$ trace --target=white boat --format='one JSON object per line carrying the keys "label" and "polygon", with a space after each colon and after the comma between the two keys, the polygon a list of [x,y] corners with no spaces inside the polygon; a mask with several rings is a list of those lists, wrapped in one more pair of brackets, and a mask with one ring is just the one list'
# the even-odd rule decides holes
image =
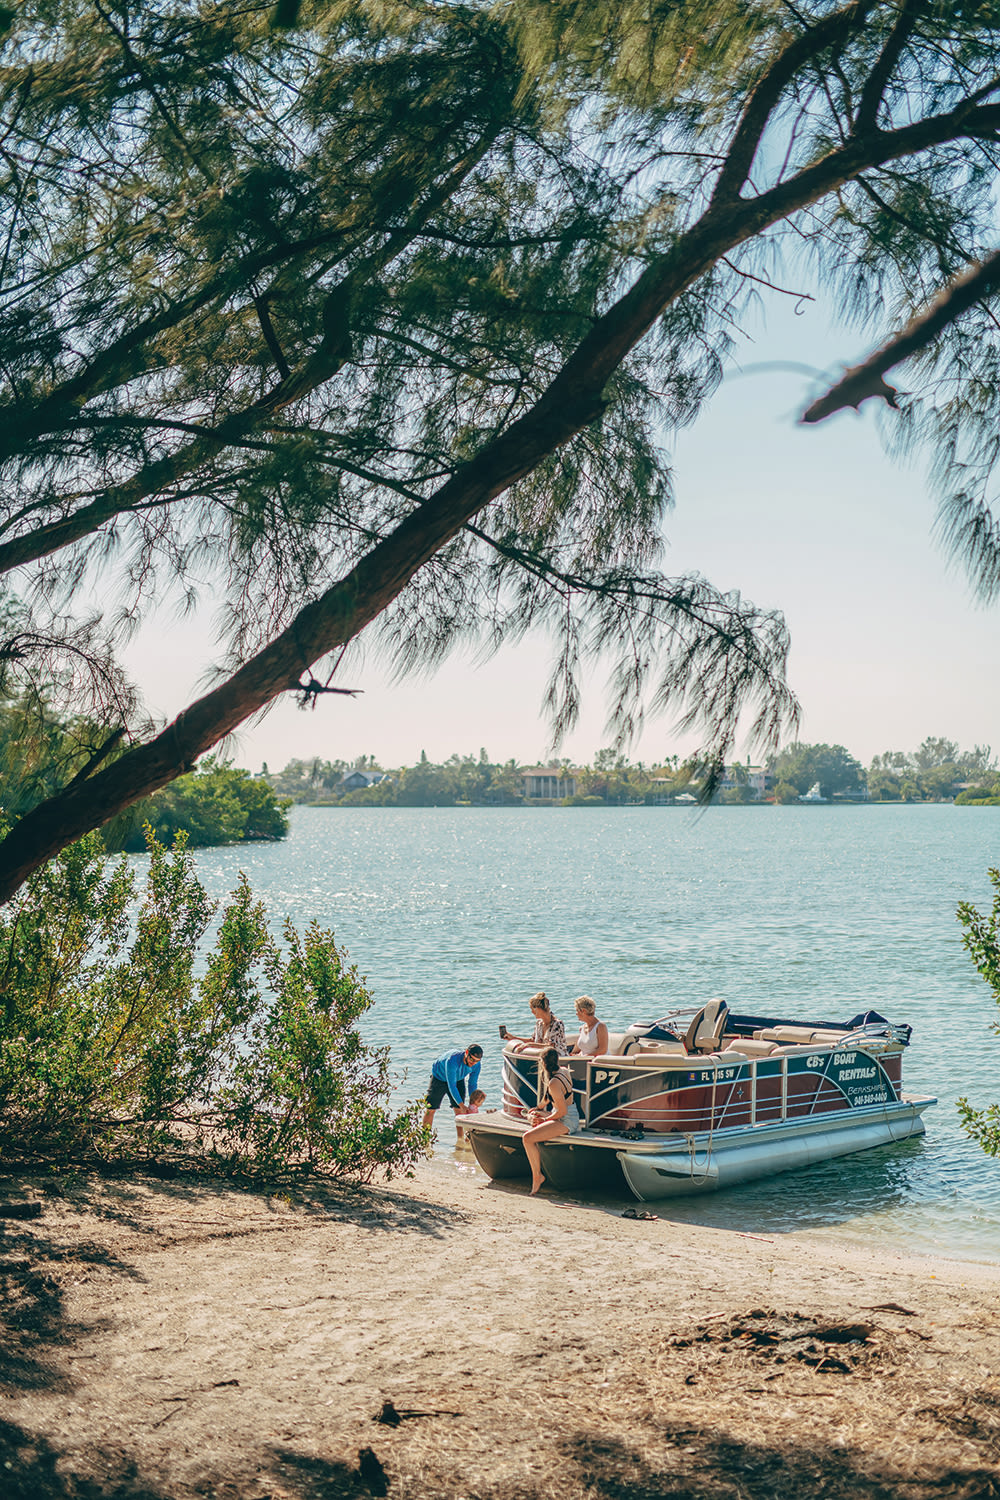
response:
{"label": "white boat", "polygon": [[820,783],[818,780],[810,788],[807,793],[801,794],[797,800],[801,803],[824,804],[829,800],[821,794]]}
{"label": "white boat", "polygon": [[[639,1023],[610,1038],[611,1051],[598,1057],[564,1059],[572,1073],[583,1129],[540,1145],[545,1179],[559,1191],[624,1191],[643,1201],[720,1188],[924,1134],[923,1111],[936,1102],[932,1096],[907,1094],[902,1089],[902,1059],[911,1031],[870,1011],[847,1022],[794,1022],[783,1018],[733,1014],[717,999],[700,1008],[674,1011],[656,1023]],[[527,1112],[539,1104],[538,1051],[517,1052],[508,1044],[503,1056],[503,1110],[483,1112],[462,1123],[479,1163],[492,1179],[530,1176],[520,1137],[528,1127]]]}

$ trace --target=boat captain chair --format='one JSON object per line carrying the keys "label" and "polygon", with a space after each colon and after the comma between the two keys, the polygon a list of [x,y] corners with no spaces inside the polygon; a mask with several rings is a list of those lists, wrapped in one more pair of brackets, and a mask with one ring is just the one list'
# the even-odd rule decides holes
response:
{"label": "boat captain chair", "polygon": [[729,1005],[723,999],[715,999],[710,1001],[698,1011],[692,1019],[682,1040],[686,1053],[710,1053],[718,1050],[729,1012]]}

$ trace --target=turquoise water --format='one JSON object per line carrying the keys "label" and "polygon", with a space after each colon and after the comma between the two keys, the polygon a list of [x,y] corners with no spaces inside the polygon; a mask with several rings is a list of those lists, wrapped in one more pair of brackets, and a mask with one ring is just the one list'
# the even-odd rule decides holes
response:
{"label": "turquoise water", "polygon": [[[365,1026],[371,1040],[390,1044],[403,1098],[422,1095],[432,1058],[449,1046],[479,1041],[487,1051],[483,1081],[490,1107],[499,1103],[499,1021],[523,1033],[531,1022],[525,999],[542,987],[569,1024],[576,994],[589,993],[612,1029],[721,994],[734,1009],[834,1021],[872,1007],[915,1028],[903,1069],[908,1089],[936,1094],[926,1137],[722,1193],[669,1205],[669,1217],[771,1234],[807,1229],[903,1251],[1000,1261],[1000,1160],[989,1160],[960,1133],[953,1101],[964,1093],[977,1105],[1000,1099],[1000,1040],[989,1027],[1000,1015],[962,947],[954,909],[962,898],[989,905],[988,867],[1000,864],[1000,810],[943,806],[714,808],[701,815],[677,809],[294,809],[291,835],[284,844],[198,852],[198,871],[213,894],[225,894],[242,867],[278,924],[288,915],[301,927],[314,918],[333,929],[367,979],[377,1001]],[[441,1110],[438,1162],[455,1167],[450,1111]]]}

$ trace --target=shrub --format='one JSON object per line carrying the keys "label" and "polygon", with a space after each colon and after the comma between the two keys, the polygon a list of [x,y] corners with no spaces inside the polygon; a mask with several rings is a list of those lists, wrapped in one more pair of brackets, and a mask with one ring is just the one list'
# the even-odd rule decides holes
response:
{"label": "shrub", "polygon": [[425,1146],[418,1104],[391,1113],[388,1049],[366,1046],[356,1027],[373,998],[330,934],[313,924],[303,937],[286,924],[283,947],[269,933],[263,908],[241,874],[203,965],[196,958],[217,909],[196,877],[183,835],[168,852],[147,826],[149,863],[141,893],[136,871],[126,859],[110,864],[98,834],[89,835],[38,872],[0,916],[0,1148],[10,1153],[130,1155],[174,1148],[198,1151],[227,1171],[262,1172],[317,1166],[360,1180],[410,1167]]}
{"label": "shrub", "polygon": [[991,787],[981,786],[964,790],[955,798],[956,805],[986,806],[995,806],[1000,805],[1000,781]]}
{"label": "shrub", "polygon": [[[964,930],[963,943],[979,973],[991,990],[995,1001],[1000,1006],[1000,868],[991,868],[988,872],[994,895],[990,912],[984,915],[971,903],[961,902],[957,910],[958,919]],[[1000,1156],[1000,1106],[994,1103],[981,1110],[975,1109],[964,1096],[957,1101],[963,1129],[989,1155]],[[1000,1035],[1000,1024],[993,1023],[992,1030]]]}

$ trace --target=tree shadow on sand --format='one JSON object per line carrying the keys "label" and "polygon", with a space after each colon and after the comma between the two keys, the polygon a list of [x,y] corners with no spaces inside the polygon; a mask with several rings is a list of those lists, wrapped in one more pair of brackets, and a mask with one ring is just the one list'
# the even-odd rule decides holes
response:
{"label": "tree shadow on sand", "polygon": [[460,1209],[428,1203],[388,1184],[356,1185],[331,1179],[319,1173],[274,1182],[231,1179],[196,1168],[144,1161],[44,1172],[30,1163],[17,1175],[8,1170],[0,1180],[0,1216],[3,1201],[32,1193],[65,1212],[123,1226],[143,1237],[160,1235],[166,1215],[155,1212],[177,1204],[196,1207],[236,1200],[258,1204],[266,1211],[286,1216],[290,1213],[303,1222],[330,1219],[376,1230],[416,1232],[438,1238],[472,1217]]}
{"label": "tree shadow on sand", "polygon": [[0,1462],[5,1500],[183,1500],[209,1494],[217,1500],[261,1500],[276,1492],[290,1500],[361,1500],[371,1495],[408,1500],[431,1494],[438,1500],[574,1500],[585,1495],[588,1500],[796,1500],[812,1495],[835,1500],[998,1500],[1000,1482],[995,1465],[971,1465],[965,1468],[923,1465],[916,1473],[900,1452],[901,1463],[845,1448],[833,1450],[794,1434],[783,1444],[735,1442],[722,1435],[707,1438],[702,1430],[677,1429],[670,1457],[654,1460],[624,1443],[582,1435],[565,1440],[554,1430],[544,1444],[546,1472],[530,1479],[471,1485],[460,1452],[446,1452],[432,1473],[423,1462],[418,1474],[388,1460],[383,1465],[370,1448],[359,1450],[359,1458],[325,1458],[280,1448],[253,1474],[205,1472],[184,1485],[144,1477],[124,1446],[94,1448],[68,1462],[55,1444],[0,1421]]}
{"label": "tree shadow on sand", "polygon": [[[1000,1495],[1000,1479],[995,1466],[972,1465],[962,1469],[933,1465],[914,1473],[912,1450],[900,1444],[900,1433],[887,1440],[887,1446],[899,1445],[896,1453],[874,1460],[872,1454],[852,1449],[849,1439],[843,1449],[809,1443],[805,1433],[790,1434],[787,1442],[778,1444],[738,1442],[722,1436],[706,1436],[703,1429],[678,1429],[673,1434],[674,1447],[669,1462],[655,1462],[622,1444],[582,1437],[562,1447],[566,1464],[575,1472],[577,1487],[567,1486],[566,1494],[586,1494],[589,1500],[736,1500],[799,1500],[805,1496],[822,1496],[824,1500],[962,1500],[996,1500]],[[488,1500],[501,1500],[499,1490]]]}
{"label": "tree shadow on sand", "polygon": [[142,1280],[137,1270],[98,1244],[84,1240],[69,1246],[49,1239],[45,1233],[0,1222],[0,1391],[69,1390],[74,1387],[74,1378],[55,1363],[56,1352],[70,1349],[88,1335],[107,1326],[107,1321],[73,1322],[66,1316],[59,1270],[70,1260],[77,1275],[82,1268]]}
{"label": "tree shadow on sand", "polygon": [[[104,1317],[81,1321],[68,1317],[63,1282],[95,1278],[146,1280],[134,1264],[88,1236],[87,1219],[110,1222],[154,1243],[175,1238],[172,1210],[179,1203],[208,1208],[240,1191],[227,1182],[193,1175],[162,1181],[132,1173],[127,1179],[114,1172],[53,1180],[50,1176],[0,1178],[0,1397],[43,1390],[71,1392],[86,1372],[86,1339],[111,1325]],[[315,1180],[308,1184],[309,1197],[288,1200],[258,1189],[250,1193],[265,1213],[272,1211],[282,1232],[332,1219],[373,1230],[415,1232],[441,1239],[465,1216],[387,1188],[361,1190]],[[197,1222],[181,1237],[188,1240],[261,1234],[260,1213],[244,1227],[214,1220],[200,1229]],[[33,1218],[7,1217],[4,1210],[20,1215],[25,1209],[40,1210]],[[5,1473],[0,1470],[0,1496],[5,1494]]]}

